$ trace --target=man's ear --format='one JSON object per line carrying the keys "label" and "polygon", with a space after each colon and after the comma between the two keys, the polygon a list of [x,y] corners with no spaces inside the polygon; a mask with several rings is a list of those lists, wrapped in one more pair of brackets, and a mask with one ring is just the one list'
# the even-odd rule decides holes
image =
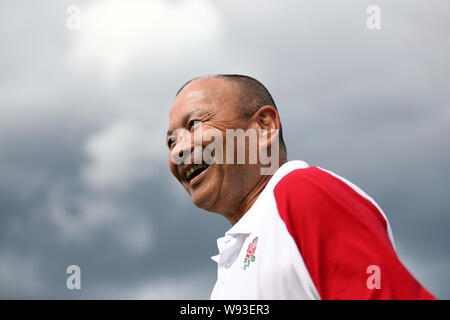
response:
{"label": "man's ear", "polygon": [[259,142],[263,144],[267,149],[271,144],[272,146],[273,139],[278,139],[279,137],[280,123],[280,119],[277,110],[273,106],[267,105],[260,108],[255,114],[255,121],[260,131],[258,135],[259,137]]}
{"label": "man's ear", "polygon": [[255,113],[256,119],[255,119],[260,129],[264,129],[269,131],[272,129],[280,129],[280,121],[279,116],[277,111],[273,106],[267,105],[265,106],[260,107],[260,109]]}

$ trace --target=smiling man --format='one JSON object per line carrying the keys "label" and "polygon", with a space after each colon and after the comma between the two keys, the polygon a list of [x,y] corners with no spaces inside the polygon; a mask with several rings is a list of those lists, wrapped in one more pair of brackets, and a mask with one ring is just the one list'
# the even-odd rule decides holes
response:
{"label": "smiling man", "polygon": [[233,226],[217,241],[219,254],[211,258],[218,263],[218,279],[211,295],[211,299],[434,299],[432,295],[420,285],[401,263],[396,254],[391,230],[385,215],[373,199],[349,181],[327,170],[309,166],[303,161],[287,161],[287,151],[283,139],[279,114],[271,95],[261,83],[251,77],[240,75],[217,75],[192,79],[179,90],[170,112],[170,122],[167,137],[170,170],[190,195],[194,204],[203,209],[223,215]]}

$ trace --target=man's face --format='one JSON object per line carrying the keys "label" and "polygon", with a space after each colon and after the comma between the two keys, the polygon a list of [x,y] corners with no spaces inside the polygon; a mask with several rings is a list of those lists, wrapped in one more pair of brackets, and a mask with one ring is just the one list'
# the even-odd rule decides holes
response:
{"label": "man's face", "polygon": [[[187,85],[177,97],[170,111],[170,117],[168,135],[167,139],[169,148],[169,162],[170,170],[190,195],[195,205],[206,210],[221,213],[228,210],[227,206],[237,202],[244,192],[249,182],[247,178],[248,173],[242,165],[213,163],[208,166],[204,164],[192,173],[193,168],[196,168],[193,159],[194,143],[200,144],[203,150],[211,141],[207,138],[197,142],[193,139],[195,127],[201,123],[203,133],[210,129],[219,130],[225,140],[226,129],[242,128],[246,130],[250,123],[240,117],[237,98],[232,89],[232,85],[225,80],[217,78],[197,79]],[[185,129],[191,132],[192,139],[182,139],[173,137],[173,131],[179,129]],[[191,154],[191,164],[182,163],[178,164],[171,160],[175,156],[179,156],[182,154]],[[225,154],[225,142],[223,154]]]}

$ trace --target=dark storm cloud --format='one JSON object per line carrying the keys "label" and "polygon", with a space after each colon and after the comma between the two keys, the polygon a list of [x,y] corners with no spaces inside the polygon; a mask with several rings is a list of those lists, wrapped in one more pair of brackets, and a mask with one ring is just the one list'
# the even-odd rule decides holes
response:
{"label": "dark storm cloud", "polygon": [[[137,31],[139,41],[122,46],[113,39],[128,40],[119,33],[127,28],[126,18],[116,29],[101,31],[99,40],[87,31],[92,12],[100,16],[104,9],[118,7],[118,1],[47,2],[38,4],[16,1],[0,12],[0,91],[0,297],[5,298],[158,298],[207,298],[214,282],[217,266],[208,258],[217,252],[215,240],[230,226],[222,217],[196,209],[186,194],[168,172],[164,143],[169,108],[177,89],[191,77],[221,72],[249,74],[261,80],[273,94],[281,114],[290,159],[301,159],[334,171],[356,183],[379,203],[391,222],[399,254],[407,266],[429,290],[442,299],[450,296],[447,271],[450,267],[448,197],[450,173],[446,167],[450,159],[450,114],[448,81],[450,76],[447,1],[437,1],[430,5],[407,1],[378,3],[382,10],[382,30],[370,32],[365,26],[367,1],[358,4],[326,2],[318,7],[306,2],[225,2],[197,6],[175,1],[170,9],[157,1],[142,6],[153,20],[158,9],[168,21],[151,22]],[[82,290],[76,293],[65,288],[65,267],[77,263],[82,269]],[[78,4],[82,10],[85,29],[70,31],[65,27],[68,4]],[[210,18],[203,21],[210,33],[195,28],[195,23],[176,16],[177,12],[207,12]],[[193,27],[189,38],[180,31],[165,31],[174,18]],[[80,48],[89,53],[85,56],[74,54]],[[88,50],[91,44],[99,44],[92,52]]]}

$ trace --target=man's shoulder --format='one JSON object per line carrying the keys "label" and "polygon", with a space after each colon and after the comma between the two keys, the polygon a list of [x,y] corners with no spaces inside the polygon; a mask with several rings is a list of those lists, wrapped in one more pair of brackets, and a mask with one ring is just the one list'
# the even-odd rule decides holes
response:
{"label": "man's shoulder", "polygon": [[274,188],[274,195],[279,213],[284,219],[297,220],[301,224],[322,223],[341,225],[343,220],[356,222],[357,221],[372,224],[379,224],[384,230],[388,230],[387,220],[382,211],[373,199],[362,190],[354,184],[346,179],[328,170],[313,166],[305,168],[293,170],[281,178]]}
{"label": "man's shoulder", "polygon": [[349,192],[349,186],[335,175],[328,171],[315,166],[311,166],[309,167],[295,169],[284,175],[277,183],[274,187],[274,193],[277,195],[282,195],[286,197],[293,197],[300,198],[305,201],[314,201],[321,197],[337,192],[342,192],[342,188]]}
{"label": "man's shoulder", "polygon": [[314,220],[323,214],[333,211],[339,212],[341,217],[346,214],[346,212],[366,210],[373,211],[381,211],[376,203],[367,194],[354,184],[346,179],[328,170],[315,166],[311,166],[293,170],[283,176],[274,187],[273,192],[278,207],[289,214],[299,214],[306,215],[314,211]]}

